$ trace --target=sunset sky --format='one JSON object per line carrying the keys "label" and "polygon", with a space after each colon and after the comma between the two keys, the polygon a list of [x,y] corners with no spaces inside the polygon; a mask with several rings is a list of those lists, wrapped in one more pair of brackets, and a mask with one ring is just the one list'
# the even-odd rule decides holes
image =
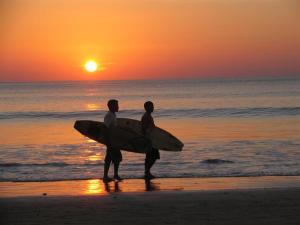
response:
{"label": "sunset sky", "polygon": [[[244,76],[300,76],[300,5],[299,0],[158,0],[0,0],[0,81],[37,81],[60,80],[117,79],[158,79],[187,77]],[[97,72],[86,72],[85,63],[92,58],[98,65]]]}

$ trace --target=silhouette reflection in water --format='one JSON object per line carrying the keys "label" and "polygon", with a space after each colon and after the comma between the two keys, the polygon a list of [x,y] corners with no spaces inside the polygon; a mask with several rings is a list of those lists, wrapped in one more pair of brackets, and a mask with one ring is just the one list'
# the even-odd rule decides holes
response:
{"label": "silhouette reflection in water", "polygon": [[160,189],[157,184],[155,184],[149,179],[145,179],[145,191],[156,191],[160,190]]}
{"label": "silhouette reflection in water", "polygon": [[[123,182],[118,181],[106,182],[103,183],[103,191],[107,193],[128,192],[134,192],[155,191],[170,190],[174,190],[174,187],[170,187],[166,184],[167,185],[162,184],[156,180],[154,181],[153,181],[149,179],[130,179],[126,180],[121,181]],[[177,187],[176,190],[182,189]]]}
{"label": "silhouette reflection in water", "polygon": [[[104,182],[104,187],[106,192],[110,193],[111,192],[122,192],[121,187],[120,189],[119,182],[117,181],[113,181],[115,182]],[[112,183],[113,185],[111,185]],[[113,188],[111,187],[113,186]]]}

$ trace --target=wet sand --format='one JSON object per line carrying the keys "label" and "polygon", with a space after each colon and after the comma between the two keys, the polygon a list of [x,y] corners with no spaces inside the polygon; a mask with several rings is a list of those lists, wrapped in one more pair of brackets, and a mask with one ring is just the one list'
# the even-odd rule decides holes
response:
{"label": "wet sand", "polygon": [[[151,185],[155,187],[147,191],[140,189],[148,187],[143,180],[131,180],[120,182],[116,190],[116,184],[112,181],[107,190],[101,186],[99,180],[30,183],[7,183],[1,186],[0,192],[1,196],[0,200],[1,224],[9,225],[28,224],[134,224],[266,224],[277,225],[300,224],[300,194],[299,177],[259,177],[257,178],[222,178],[162,179],[152,180]],[[32,195],[22,195],[14,190],[16,196],[9,194],[8,186],[14,184],[23,188],[31,185]],[[82,182],[91,183],[90,187],[83,189]],[[56,189],[52,186],[46,193],[44,188],[56,184]],[[74,185],[70,187],[70,182]],[[76,182],[78,191],[76,192]],[[83,190],[87,192],[79,192]]]}

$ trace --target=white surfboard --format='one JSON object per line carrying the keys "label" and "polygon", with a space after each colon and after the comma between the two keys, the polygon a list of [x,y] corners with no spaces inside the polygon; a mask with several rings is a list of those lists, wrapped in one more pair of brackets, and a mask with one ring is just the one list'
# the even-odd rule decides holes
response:
{"label": "white surfboard", "polygon": [[[180,140],[167,131],[162,129],[158,127],[155,127],[152,131],[148,138],[152,141],[152,145],[154,149],[155,148],[162,150],[169,151],[182,151],[182,149],[184,145]],[[117,118],[117,122],[118,126],[122,128],[131,130],[138,134],[142,135],[141,121],[132,119],[124,118]]]}

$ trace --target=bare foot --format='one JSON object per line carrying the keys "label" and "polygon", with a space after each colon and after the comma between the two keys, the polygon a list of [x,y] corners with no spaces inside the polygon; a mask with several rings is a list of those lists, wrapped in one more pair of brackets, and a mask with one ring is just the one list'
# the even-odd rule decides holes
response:
{"label": "bare foot", "polygon": [[121,177],[117,175],[118,176],[114,176],[114,180],[117,181],[122,181],[124,179],[122,178]]}
{"label": "bare foot", "polygon": [[106,183],[113,181],[113,179],[107,176],[104,176],[103,178],[103,182]]}
{"label": "bare foot", "polygon": [[153,179],[156,177],[150,173],[146,173],[148,174],[145,174],[144,178],[147,180]]}

